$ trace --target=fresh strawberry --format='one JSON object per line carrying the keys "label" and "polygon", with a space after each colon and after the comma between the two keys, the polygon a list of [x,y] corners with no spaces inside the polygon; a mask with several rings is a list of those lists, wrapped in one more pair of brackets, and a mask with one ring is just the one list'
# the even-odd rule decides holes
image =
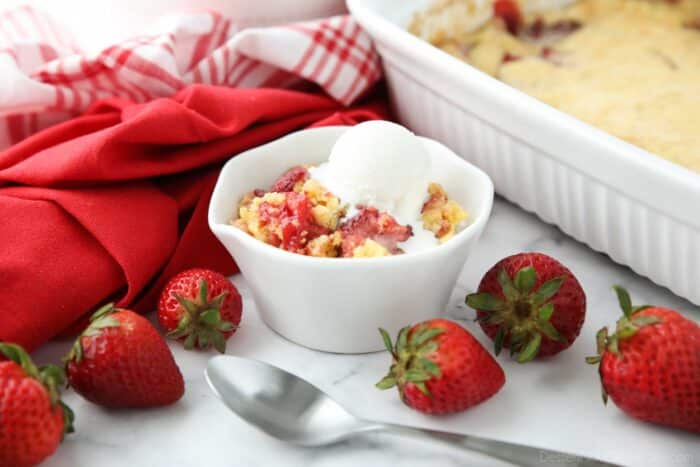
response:
{"label": "fresh strawberry", "polygon": [[523,24],[523,16],[518,3],[514,0],[495,0],[493,3],[493,15],[502,19],[509,33],[516,36]]}
{"label": "fresh strawberry", "polygon": [[64,375],[61,369],[52,365],[36,367],[26,352],[16,344],[0,343],[0,355],[4,355],[10,360],[0,362],[0,466],[27,467],[36,465],[55,452],[64,434],[72,432],[73,413],[60,399],[59,389],[64,383]]}
{"label": "fresh strawberry", "polygon": [[505,258],[492,267],[481,280],[477,292],[466,297],[466,304],[477,310],[477,319],[483,330],[494,342],[496,356],[503,347],[510,349],[511,355],[517,354],[517,361],[523,363],[530,361],[535,358],[553,355],[571,346],[579,334],[585,318],[586,300],[584,291],[571,271],[556,260],[542,253],[522,253]]}
{"label": "fresh strawberry", "polygon": [[180,399],[184,392],[184,380],[165,341],[147,319],[132,311],[115,308],[111,303],[99,309],[92,317],[90,324],[76,341],[65,361],[69,384],[82,396],[94,403],[111,408],[135,408],[168,405]]}
{"label": "fresh strawberry", "polygon": [[700,433],[700,325],[675,311],[661,307],[641,306],[633,307],[629,295],[625,289],[615,286],[623,316],[617,321],[615,333],[608,335],[608,328],[602,328],[596,335],[598,355],[585,359],[589,364],[598,364],[604,403],[610,397],[620,409],[629,415],[644,421],[670,426]]}
{"label": "fresh strawberry", "polygon": [[395,347],[392,345],[391,338],[385,330],[379,329],[387,349],[394,359],[389,372],[376,386],[380,389],[387,389],[397,385],[401,400],[407,405],[421,412],[431,414],[446,414],[462,411],[482,402],[497,393],[505,382],[504,372],[495,360],[469,332],[454,322],[442,319],[434,319],[403,328],[399,331]]}
{"label": "fresh strawberry", "polygon": [[241,320],[242,310],[242,299],[236,287],[224,276],[217,272],[205,269],[191,269],[182,272],[171,279],[162,290],[158,306],[158,321],[169,337],[184,340],[185,348],[189,350],[193,348],[207,349],[213,345],[219,352],[224,353],[227,339],[234,333]]}

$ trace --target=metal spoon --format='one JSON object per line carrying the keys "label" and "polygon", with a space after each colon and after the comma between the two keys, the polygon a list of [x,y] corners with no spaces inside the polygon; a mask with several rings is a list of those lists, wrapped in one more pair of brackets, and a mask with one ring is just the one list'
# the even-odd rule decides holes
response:
{"label": "metal spoon", "polygon": [[216,395],[234,412],[269,435],[284,441],[304,446],[320,446],[340,441],[362,433],[380,432],[439,440],[460,448],[480,453],[518,465],[525,466],[598,467],[616,465],[597,460],[550,450],[509,443],[472,436],[363,420],[352,415],[322,391],[301,378],[269,364],[254,360],[231,356],[216,356],[209,361],[205,374],[208,383]]}

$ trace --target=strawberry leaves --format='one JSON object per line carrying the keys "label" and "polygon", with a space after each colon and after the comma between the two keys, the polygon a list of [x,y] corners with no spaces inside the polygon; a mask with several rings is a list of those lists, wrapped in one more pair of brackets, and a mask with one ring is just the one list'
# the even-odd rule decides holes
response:
{"label": "strawberry leaves", "polygon": [[563,336],[553,326],[550,321],[554,311],[554,304],[548,303],[539,308],[537,312],[537,322],[536,326],[540,333],[552,340],[560,342],[564,340]]}
{"label": "strawberry leaves", "polygon": [[383,329],[379,329],[384,345],[393,357],[393,363],[388,374],[375,385],[378,389],[388,389],[398,385],[401,392],[407,383],[411,383],[426,396],[431,397],[430,392],[425,383],[435,378],[440,378],[442,374],[439,366],[429,357],[437,351],[439,346],[437,337],[446,331],[437,327],[429,327],[423,324],[412,330],[410,326],[402,328],[398,333],[395,347],[387,331]]}
{"label": "strawberry leaves", "polygon": [[[597,364],[601,361],[603,353],[604,353],[608,344],[608,328],[603,326],[596,334],[596,355],[586,357],[585,361],[590,364]],[[610,347],[610,350],[619,355],[619,350],[617,347],[617,342],[615,343],[614,349]]]}
{"label": "strawberry leaves", "polygon": [[470,294],[467,298],[467,304],[471,307],[483,311],[496,311],[504,309],[506,305],[504,301],[497,297],[496,297],[489,293],[484,292],[482,293],[478,293]]}
{"label": "strawberry leaves", "polygon": [[503,295],[505,296],[508,301],[514,301],[518,299],[520,294],[518,290],[508,274],[505,269],[501,269],[498,274],[498,281],[501,287]]}
{"label": "strawberry leaves", "polygon": [[410,341],[410,346],[414,348],[418,349],[424,344],[445,331],[438,328],[420,329],[412,334]]}
{"label": "strawberry leaves", "polygon": [[119,309],[115,308],[113,303],[108,303],[100,308],[91,316],[89,325],[75,341],[69,353],[63,360],[66,364],[70,361],[80,362],[83,357],[82,337],[92,337],[101,334],[104,329],[112,327],[117,327],[121,324],[118,320],[110,315],[119,311]]}
{"label": "strawberry leaves", "polygon": [[[515,277],[514,284],[515,288],[521,293],[527,293],[531,291],[535,284],[537,279],[537,275],[533,267],[529,267],[523,268],[517,272]],[[501,271],[505,272],[504,270]]]}
{"label": "strawberry leaves", "polygon": [[226,340],[224,334],[237,328],[234,324],[222,318],[221,311],[227,292],[219,294],[209,300],[209,285],[203,277],[198,284],[198,293],[196,299],[184,297],[176,293],[173,294],[181,307],[181,317],[177,327],[166,335],[173,339],[184,339],[184,349],[191,350],[195,348],[206,349],[213,347],[220,353],[225,353],[226,347]]}
{"label": "strawberry leaves", "polygon": [[616,328],[614,334],[609,335],[607,327],[602,328],[596,335],[597,351],[597,355],[585,358],[587,362],[593,364],[599,363],[603,354],[606,350],[622,358],[619,348],[619,341],[630,338],[636,334],[642,327],[662,322],[661,318],[654,316],[637,316],[640,311],[650,308],[650,305],[637,306],[633,306],[629,293],[622,286],[616,285],[612,287],[617,296],[623,315],[616,323]]}
{"label": "strawberry leaves", "polygon": [[64,435],[75,432],[74,424],[75,418],[75,414],[73,410],[66,404],[61,400],[57,401],[60,405],[63,414],[64,424]]}
{"label": "strawberry leaves", "polygon": [[553,279],[549,280],[542,284],[534,294],[533,299],[533,304],[540,305],[544,303],[554,296],[559,290],[565,279],[565,277],[558,277]]}
{"label": "strawberry leaves", "polygon": [[519,354],[517,358],[517,363],[525,363],[530,361],[534,359],[538,353],[542,338],[542,334],[536,332],[532,337],[522,349]]}
{"label": "strawberry leaves", "polygon": [[115,306],[114,308],[114,303],[107,303],[93,313],[89,321],[93,323],[100,320],[106,316],[116,311]]}
{"label": "strawberry leaves", "polygon": [[383,378],[379,382],[375,384],[375,388],[376,387],[381,390],[385,390],[395,386],[397,383],[396,378],[390,375],[388,375]]}
{"label": "strawberry leaves", "polygon": [[10,343],[0,343],[0,351],[5,357],[21,366],[29,376],[35,379],[39,379],[39,374],[38,370],[27,353],[21,346]]}
{"label": "strawberry leaves", "polygon": [[618,301],[623,312],[623,316],[616,322],[616,330],[614,334],[607,337],[608,347],[612,352],[620,356],[618,345],[618,341],[630,338],[636,334],[641,327],[661,322],[660,318],[653,316],[636,316],[641,311],[650,308],[650,305],[634,306],[633,307],[629,293],[621,286],[615,285],[613,289],[617,295]]}
{"label": "strawberry leaves", "polygon": [[549,303],[539,308],[538,313],[538,321],[545,322],[549,322],[554,311],[554,307],[553,304]]}
{"label": "strawberry leaves", "polygon": [[495,336],[494,341],[494,351],[495,355],[499,355],[502,349],[504,339],[507,332],[506,326],[500,325]]}
{"label": "strawberry leaves", "polygon": [[622,309],[624,316],[629,319],[632,319],[633,315],[645,309],[650,308],[650,305],[632,306],[631,299],[629,293],[622,287],[618,285],[614,285],[613,288],[617,296],[620,307]]}
{"label": "strawberry leaves", "polygon": [[612,287],[617,296],[620,307],[622,310],[625,317],[631,317],[632,311],[632,307],[631,298],[628,292],[620,286],[616,285]]}
{"label": "strawberry leaves", "polygon": [[394,358],[397,358],[394,352],[393,346],[390,335],[389,335],[387,331],[381,328],[379,330],[381,336],[383,340],[384,345],[388,352],[394,356]]}
{"label": "strawberry leaves", "polygon": [[466,304],[480,312],[476,320],[491,325],[498,325],[494,338],[494,352],[498,356],[505,345],[509,348],[511,356],[516,355],[518,363],[526,363],[537,357],[543,338],[565,343],[564,338],[550,321],[556,309],[550,301],[560,289],[566,278],[565,276],[556,277],[546,281],[536,288],[538,274],[534,267],[526,266],[518,270],[512,279],[503,267],[498,271],[497,278],[502,297],[486,292],[479,292],[468,295],[465,300]]}

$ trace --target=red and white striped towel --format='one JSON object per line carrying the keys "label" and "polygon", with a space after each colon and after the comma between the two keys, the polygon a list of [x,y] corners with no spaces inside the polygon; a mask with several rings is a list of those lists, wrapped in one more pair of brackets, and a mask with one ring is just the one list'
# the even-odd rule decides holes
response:
{"label": "red and white striped towel", "polygon": [[97,54],[87,55],[76,46],[68,31],[62,30],[46,16],[27,6],[0,15],[0,150],[46,127],[79,114],[95,101],[106,97],[118,97],[140,102],[171,95],[189,84],[201,83],[235,87],[288,87],[304,79],[316,83],[331,96],[346,105],[352,103],[381,77],[381,68],[370,39],[349,16],[340,16],[316,21],[272,27],[239,30],[231,20],[212,12],[170,18],[163,23],[162,32],[138,37],[107,48]]}

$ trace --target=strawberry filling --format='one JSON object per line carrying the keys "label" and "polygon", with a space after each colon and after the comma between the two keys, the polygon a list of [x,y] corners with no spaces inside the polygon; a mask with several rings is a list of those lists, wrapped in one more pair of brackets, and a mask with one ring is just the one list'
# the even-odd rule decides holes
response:
{"label": "strawberry filling", "polygon": [[363,206],[358,214],[343,224],[340,228],[343,237],[343,241],[341,246],[342,256],[351,257],[355,248],[361,245],[368,239],[375,241],[386,248],[393,254],[402,253],[402,250],[396,245],[400,242],[408,240],[412,235],[412,227],[399,224],[391,215],[383,212],[379,212],[376,208]]}
{"label": "strawberry filling", "polygon": [[276,192],[285,193],[295,191],[295,187],[297,183],[305,181],[310,177],[307,169],[301,166],[296,166],[286,172],[275,181],[270,190],[272,192]]}
{"label": "strawberry filling", "polygon": [[688,29],[694,29],[700,31],[700,16],[698,16],[698,17],[692,20],[687,21],[683,26]]}
{"label": "strawberry filling", "polygon": [[513,35],[517,35],[523,23],[523,17],[519,5],[513,0],[496,0],[493,4],[493,15],[502,19],[508,31]]}
{"label": "strawberry filling", "polygon": [[308,196],[302,193],[287,192],[284,201],[280,206],[267,202],[261,203],[259,210],[260,220],[262,224],[279,234],[270,239],[273,245],[292,252],[303,252],[304,248],[309,241],[321,235],[330,233],[330,229],[316,223],[312,213],[312,204]]}
{"label": "strawberry filling", "polygon": [[571,19],[567,19],[546,23],[543,18],[539,17],[526,27],[522,29],[520,36],[524,38],[537,42],[552,43],[577,30],[582,26],[579,21]]}
{"label": "strawberry filling", "polygon": [[521,59],[521,57],[517,55],[512,54],[509,52],[505,52],[503,55],[502,59],[502,63],[507,63],[516,61]]}

